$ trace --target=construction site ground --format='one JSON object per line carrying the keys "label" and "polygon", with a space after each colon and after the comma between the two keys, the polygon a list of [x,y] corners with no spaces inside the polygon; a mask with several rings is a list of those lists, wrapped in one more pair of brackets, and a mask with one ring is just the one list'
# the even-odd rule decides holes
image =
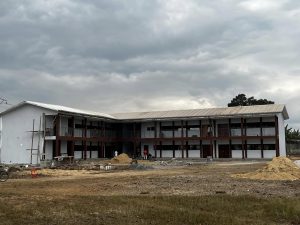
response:
{"label": "construction site ground", "polygon": [[[24,172],[14,172],[8,181],[0,184],[0,224],[138,224],[278,224],[300,224],[300,180],[254,180],[232,177],[236,174],[252,172],[262,168],[266,165],[266,161],[245,161],[207,162],[157,162],[139,161],[138,165],[143,167],[129,167],[124,165],[123,169],[116,168],[109,170],[70,170],[50,169],[38,170],[38,178],[31,178],[29,171]],[[256,213],[253,218],[248,216]]]}

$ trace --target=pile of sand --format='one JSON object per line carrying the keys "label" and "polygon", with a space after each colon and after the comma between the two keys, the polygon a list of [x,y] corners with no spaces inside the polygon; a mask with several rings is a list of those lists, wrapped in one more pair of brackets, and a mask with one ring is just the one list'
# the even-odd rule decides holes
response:
{"label": "pile of sand", "polygon": [[244,174],[238,174],[232,175],[232,177],[241,178],[253,179],[260,180],[295,180],[300,179],[300,168],[295,165],[291,160],[285,157],[275,157],[274,159],[263,168],[258,170],[257,171]]}
{"label": "pile of sand", "polygon": [[127,154],[123,153],[111,159],[111,163],[114,164],[130,164],[132,162],[132,158],[130,158]]}

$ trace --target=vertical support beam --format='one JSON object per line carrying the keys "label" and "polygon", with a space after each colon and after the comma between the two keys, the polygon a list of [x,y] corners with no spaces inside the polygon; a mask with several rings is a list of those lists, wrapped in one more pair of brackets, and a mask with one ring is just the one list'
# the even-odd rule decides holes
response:
{"label": "vertical support beam", "polygon": [[199,135],[200,139],[202,135],[202,122],[203,121],[199,120]]}
{"label": "vertical support beam", "polygon": [[213,133],[214,143],[213,141],[214,145],[214,152],[215,158],[219,158],[217,156],[217,143],[216,139],[215,139],[217,135],[216,134],[216,120],[213,120]]}
{"label": "vertical support beam", "polygon": [[43,120],[42,118],[43,124],[43,128],[42,126],[43,134],[43,149],[42,156],[43,158],[41,159],[45,160],[45,154],[46,148],[45,144],[46,144],[45,140],[46,130],[46,120],[45,113],[43,113],[42,116]]}
{"label": "vertical support beam", "polygon": [[186,158],[189,158],[189,154],[188,141],[188,121],[185,122],[185,127],[186,129],[185,134],[186,140],[187,140],[185,144],[186,154]]}
{"label": "vertical support beam", "polygon": [[162,145],[162,141],[159,142],[160,150],[160,158],[162,158],[162,149],[163,151]]}
{"label": "vertical support beam", "polygon": [[184,145],[183,140],[184,136],[183,125],[183,120],[181,120],[181,146],[182,158],[184,158]]}
{"label": "vertical support beam", "polygon": [[210,132],[209,136],[210,142],[210,155],[213,159],[214,158],[213,153],[213,140],[212,136],[213,132],[212,119],[209,119],[209,128]]}
{"label": "vertical support beam", "polygon": [[278,122],[278,118],[279,117],[275,116],[275,144],[276,156],[277,158],[280,154],[279,149],[279,137]]}
{"label": "vertical support beam", "polygon": [[245,149],[244,147],[245,151],[245,158],[247,158],[247,121],[248,120],[244,119],[244,128],[245,142]]}
{"label": "vertical support beam", "polygon": [[159,140],[160,138],[159,145],[159,155],[161,159],[162,157],[162,143],[161,138],[163,137],[162,134],[162,130],[161,132],[162,128],[162,122],[159,122]]}
{"label": "vertical support beam", "polygon": [[105,152],[106,148],[105,150],[106,146],[106,138],[107,140],[106,135],[106,125],[105,121],[103,121],[102,128],[102,141],[103,139],[102,144],[102,154],[104,159],[106,155]]}
{"label": "vertical support beam", "polygon": [[154,131],[155,143],[154,148],[155,158],[157,158],[157,132],[158,134],[157,129],[157,121],[155,121],[154,124]]}
{"label": "vertical support beam", "polygon": [[90,141],[90,150],[89,153],[91,159],[92,157],[92,151],[93,153],[92,146],[92,141]]}
{"label": "vertical support beam", "polygon": [[189,158],[189,143],[187,140],[185,145],[186,151],[186,158]]}
{"label": "vertical support beam", "polygon": [[175,139],[174,141],[175,133],[175,123],[176,122],[172,121],[172,146],[173,154],[173,158],[175,158]]}
{"label": "vertical support beam", "polygon": [[136,124],[134,121],[133,126],[133,144],[134,152],[134,156],[137,157],[136,144]]}
{"label": "vertical support beam", "polygon": [[202,122],[203,121],[199,120],[199,136],[200,144],[199,142],[200,146],[200,158],[203,158],[203,154],[202,143],[201,134],[202,136]]}
{"label": "vertical support beam", "polygon": [[73,138],[75,134],[75,118],[76,117],[72,116],[72,129],[71,134]]}
{"label": "vertical support beam", "polygon": [[87,158],[87,121],[86,117],[83,121],[84,129],[84,144],[83,142],[84,146],[84,152],[83,157],[85,161]]}
{"label": "vertical support beam", "polygon": [[72,138],[71,143],[71,152],[70,152],[73,157],[76,155],[74,154],[75,148],[75,143],[74,139],[75,133],[75,118],[73,115],[71,120],[72,122],[72,127],[71,134]]}
{"label": "vertical support beam", "polygon": [[231,120],[230,118],[228,122],[228,126],[229,132],[228,130],[229,138],[229,150],[230,158],[232,158],[232,145],[231,130]]}
{"label": "vertical support beam", "polygon": [[242,148],[242,158],[245,159],[245,155],[244,146],[245,148],[244,143],[244,131],[243,118],[241,118],[241,134]]}
{"label": "vertical support beam", "polygon": [[97,141],[97,153],[98,157],[96,158],[101,158],[101,150],[100,143],[101,142]]}
{"label": "vertical support beam", "polygon": [[203,144],[201,139],[200,142],[200,158],[203,158]]}
{"label": "vertical support beam", "polygon": [[98,154],[97,152],[98,158],[101,158],[101,152],[99,138],[99,133],[101,136],[101,130],[100,121],[98,121],[97,124],[97,148]]}
{"label": "vertical support beam", "polygon": [[55,152],[54,157],[60,156],[61,153],[60,148],[61,147],[60,144],[60,115],[59,113],[56,117],[55,123],[56,129],[56,133],[55,148]]}
{"label": "vertical support beam", "polygon": [[214,152],[215,156],[213,157],[218,158],[217,153],[217,141],[215,140],[213,141],[214,145]]}
{"label": "vertical support beam", "polygon": [[74,156],[75,146],[75,142],[73,139],[71,142],[71,156],[73,156],[74,158],[75,154]]}
{"label": "vertical support beam", "polygon": [[264,158],[264,154],[263,139],[263,134],[262,121],[262,117],[260,117],[260,137],[261,151],[261,158]]}
{"label": "vertical support beam", "polygon": [[244,146],[245,152],[245,158],[248,158],[247,151],[248,146],[247,145],[247,138],[244,142],[245,144],[245,148]]}

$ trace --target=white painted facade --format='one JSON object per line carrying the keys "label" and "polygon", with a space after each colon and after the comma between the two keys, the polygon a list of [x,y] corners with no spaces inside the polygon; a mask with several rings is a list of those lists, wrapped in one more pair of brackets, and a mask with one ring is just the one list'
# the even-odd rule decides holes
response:
{"label": "white painted facade", "polygon": [[[1,128],[0,130],[1,134],[0,149],[1,147],[0,162],[6,164],[17,163],[22,163],[26,164],[30,163],[31,154],[30,150],[26,150],[31,148],[32,136],[33,123],[33,120],[35,120],[35,130],[39,130],[39,125],[40,119],[43,115],[45,113],[50,115],[56,113],[52,111],[29,105],[25,105],[15,110],[1,116]],[[43,149],[43,139],[41,134],[34,134],[33,148],[37,148],[38,144],[38,135],[41,135],[40,142],[40,149]],[[37,160],[38,156],[33,156],[33,164],[39,163]],[[41,130],[43,130],[43,123],[41,126]],[[37,153],[36,151],[33,153]]]}
{"label": "white painted facade", "polygon": [[[50,133],[44,136],[42,133],[34,135],[33,146],[31,143],[33,119],[35,122],[35,131],[39,129],[40,118],[41,120],[41,130],[49,129],[53,130],[53,122],[58,113],[57,108],[47,108],[46,104],[40,106],[33,104],[24,104],[8,112],[0,115],[0,163],[10,164],[12,163],[29,164],[31,160],[30,147],[36,148],[39,144],[41,154],[44,148],[44,159],[49,160],[53,159],[56,136]],[[202,152],[199,138],[203,132],[203,127],[210,125],[209,119],[203,118],[192,119],[188,117],[184,119],[184,125],[195,126],[186,130],[186,128],[181,129],[182,124],[182,120],[157,120],[140,121],[141,128],[140,133],[141,143],[140,148],[142,156],[144,147],[148,146],[149,153],[153,156],[165,158],[173,158],[173,131],[169,129],[173,126],[177,127],[174,132],[174,145],[177,146],[174,152],[176,158],[201,158]],[[285,132],[284,117],[282,113],[277,113],[270,116],[260,115],[247,118],[247,123],[258,123],[262,117],[262,122],[274,122],[277,115],[278,118],[278,128],[279,152],[281,156],[286,156]],[[73,111],[66,115],[62,114],[60,120],[59,124],[61,136],[67,135],[69,132],[68,118],[75,115],[74,124],[81,124],[85,115],[77,114],[85,111]],[[254,159],[261,158],[262,154],[264,158],[273,158],[276,154],[276,149],[260,150],[247,148],[247,158]],[[257,127],[247,128],[247,135],[253,137],[246,142],[248,146],[260,144],[260,128]],[[213,143],[212,158],[219,158],[221,153],[219,149],[221,145],[229,145],[229,139],[218,139]],[[68,144],[67,140],[60,140],[60,155],[68,155]],[[214,118],[216,127],[215,132],[216,137],[219,137],[217,126],[228,123],[228,118]],[[231,154],[231,158],[241,159],[243,155],[242,149],[232,149]],[[153,141],[156,132],[157,137],[165,138],[161,144],[168,147],[161,150],[154,147],[160,143]],[[263,135],[268,136],[275,136],[275,127],[262,128]],[[179,139],[183,132],[183,137],[194,138],[188,141],[189,150],[187,151],[180,146],[186,146],[186,142],[182,143]],[[83,130],[73,126],[74,137],[83,137]],[[241,136],[241,128],[231,128],[231,135],[235,137]],[[88,150],[86,156],[88,158],[98,158],[98,152],[93,150]],[[82,159],[84,153],[80,150],[74,150],[74,159]],[[263,144],[270,145],[275,145],[277,140],[270,138],[263,140]],[[241,140],[237,138],[233,138],[231,144],[237,146],[242,144]],[[124,143],[122,147],[122,152],[130,152],[130,145]],[[97,120],[89,120],[89,125],[96,125],[102,118],[97,118]],[[212,143],[204,138],[201,142],[202,146],[208,146]],[[39,158],[33,155],[32,164],[39,164]],[[231,117],[231,123],[239,123],[242,119]],[[92,130],[87,129],[87,138],[92,137]],[[88,142],[89,147],[96,146],[100,143],[92,142]],[[83,141],[74,141],[75,145],[81,145]],[[103,152],[106,156],[106,147],[104,146]],[[201,120],[202,130],[198,127]],[[206,132],[210,132],[212,128],[207,128]],[[160,126],[165,128],[165,130],[160,130]],[[38,143],[38,135],[40,135],[40,142]],[[122,119],[117,122],[122,123]]]}

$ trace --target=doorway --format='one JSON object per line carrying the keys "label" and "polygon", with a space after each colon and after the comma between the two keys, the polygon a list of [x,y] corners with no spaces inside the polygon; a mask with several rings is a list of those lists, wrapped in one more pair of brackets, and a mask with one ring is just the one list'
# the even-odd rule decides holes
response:
{"label": "doorway", "polygon": [[211,151],[210,145],[203,145],[202,148],[203,154],[203,158],[207,158],[208,156],[212,156]]}
{"label": "doorway", "polygon": [[228,145],[219,145],[219,158],[230,158],[230,146]]}

